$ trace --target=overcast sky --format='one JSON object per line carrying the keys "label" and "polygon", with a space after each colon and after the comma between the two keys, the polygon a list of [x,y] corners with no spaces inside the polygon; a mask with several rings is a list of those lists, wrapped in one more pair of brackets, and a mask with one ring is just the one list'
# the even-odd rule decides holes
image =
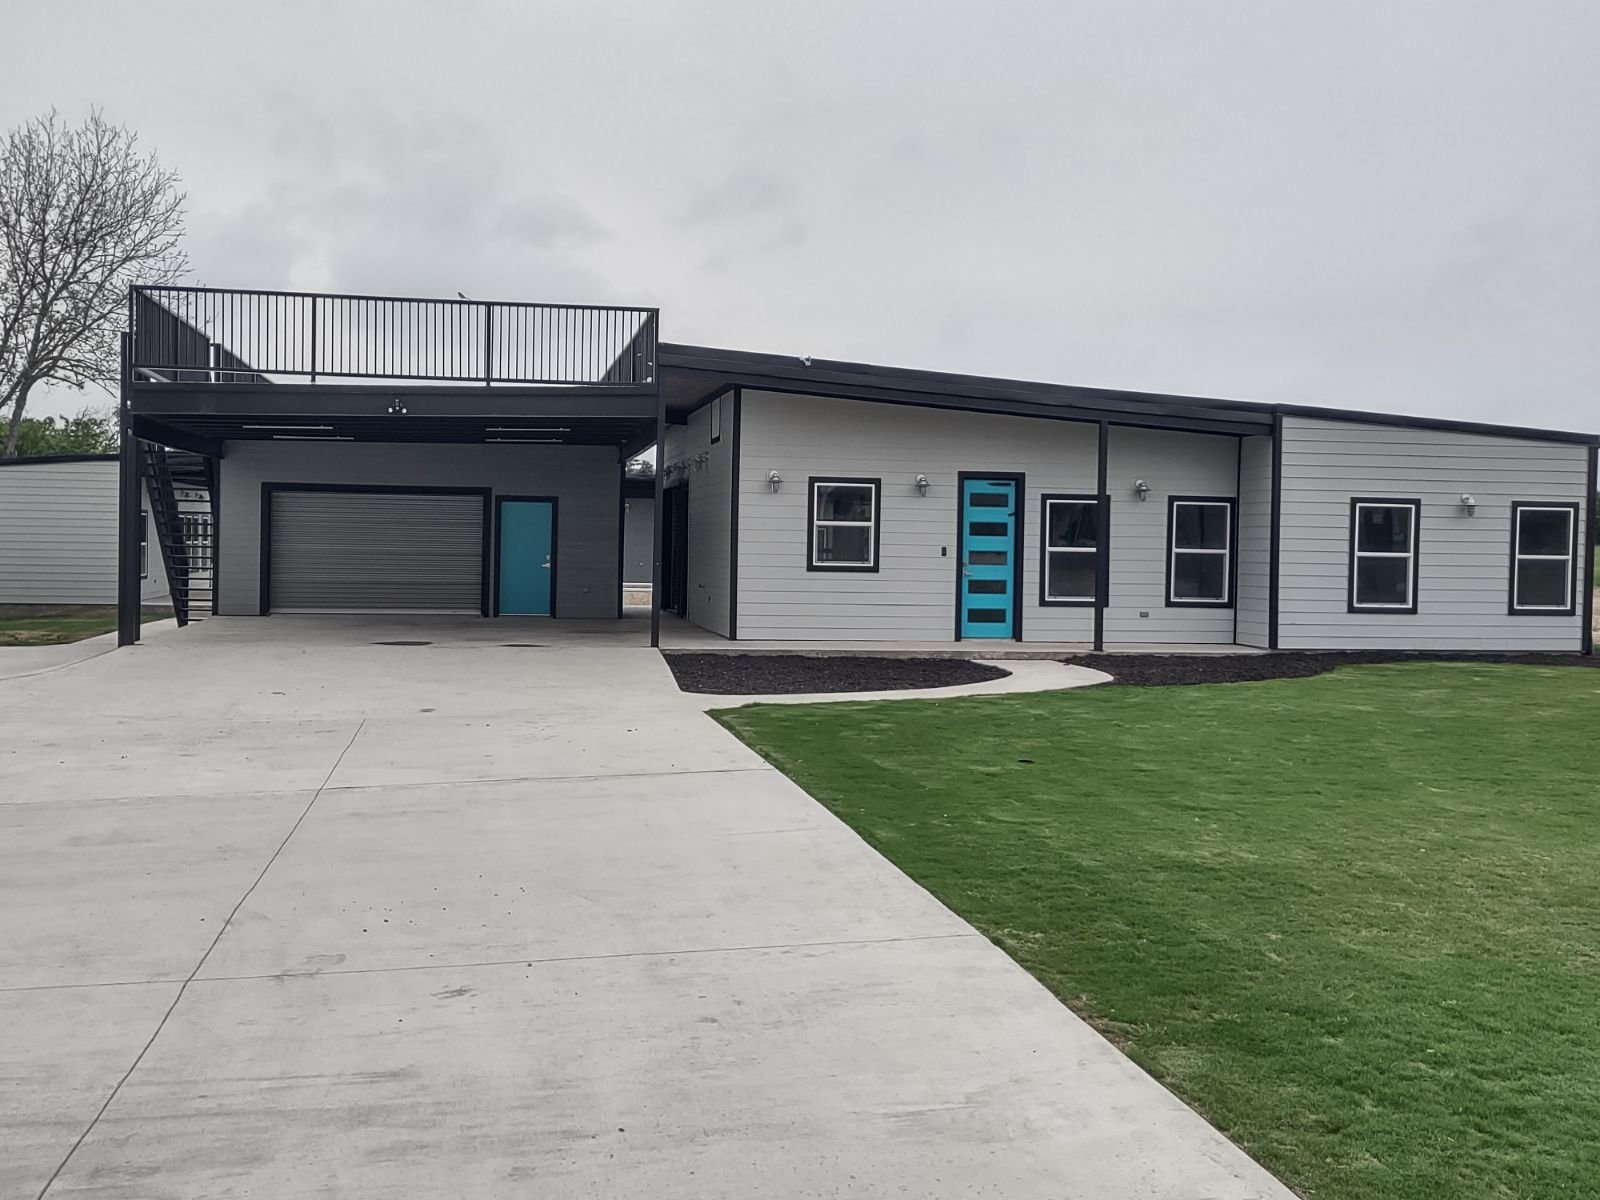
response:
{"label": "overcast sky", "polygon": [[660,305],[665,340],[1084,384],[1600,429],[1600,5],[1590,0],[1193,0],[589,2],[306,1],[4,0],[0,126],[55,106],[76,119],[92,104],[138,132],[185,180],[194,281],[210,285]]}

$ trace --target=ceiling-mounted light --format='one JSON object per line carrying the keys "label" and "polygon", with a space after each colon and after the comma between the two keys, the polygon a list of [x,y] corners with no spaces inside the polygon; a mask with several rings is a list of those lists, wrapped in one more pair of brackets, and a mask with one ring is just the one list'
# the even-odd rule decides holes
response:
{"label": "ceiling-mounted light", "polygon": [[338,435],[316,435],[312,434],[300,435],[274,434],[271,440],[353,441],[354,437]]}
{"label": "ceiling-mounted light", "polygon": [[331,431],[333,426],[325,425],[268,424],[246,424],[241,427],[248,430],[271,431],[275,430],[296,431]]}
{"label": "ceiling-mounted light", "polygon": [[569,427],[486,427],[486,433],[568,433],[572,431]]}
{"label": "ceiling-mounted light", "polygon": [[486,438],[485,443],[524,444],[561,444],[562,439],[556,438]]}

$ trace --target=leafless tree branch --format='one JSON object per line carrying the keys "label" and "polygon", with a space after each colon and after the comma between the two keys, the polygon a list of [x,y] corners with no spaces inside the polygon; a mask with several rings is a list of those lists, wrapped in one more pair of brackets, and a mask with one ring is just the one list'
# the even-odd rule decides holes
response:
{"label": "leafless tree branch", "polygon": [[31,388],[46,381],[77,387],[116,380],[118,369],[118,333],[130,284],[170,284],[188,272],[182,247],[184,197],[175,174],[138,149],[136,134],[93,111],[80,126],[69,126],[53,111],[13,129],[0,147],[0,414],[7,424],[1,457],[12,457]]}

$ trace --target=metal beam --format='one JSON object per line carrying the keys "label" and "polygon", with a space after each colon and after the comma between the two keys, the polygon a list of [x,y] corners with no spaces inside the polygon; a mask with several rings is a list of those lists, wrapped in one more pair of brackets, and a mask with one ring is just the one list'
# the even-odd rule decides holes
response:
{"label": "metal beam", "polygon": [[141,527],[141,461],[136,437],[132,429],[129,410],[131,335],[124,333],[121,340],[121,379],[119,413],[120,430],[117,576],[118,646],[123,647],[136,643],[140,637],[141,595],[139,548],[144,531]]}
{"label": "metal beam", "polygon": [[173,448],[198,454],[208,458],[219,459],[225,456],[225,447],[222,441],[179,429],[146,417],[132,416],[129,422],[137,437]]}

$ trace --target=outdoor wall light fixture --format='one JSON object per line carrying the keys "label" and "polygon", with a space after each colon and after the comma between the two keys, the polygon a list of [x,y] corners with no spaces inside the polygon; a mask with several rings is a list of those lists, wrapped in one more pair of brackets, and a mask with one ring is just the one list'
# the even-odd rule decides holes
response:
{"label": "outdoor wall light fixture", "polygon": [[767,478],[770,489],[773,493],[779,492],[783,481],[779,472],[776,469],[769,471]]}
{"label": "outdoor wall light fixture", "polygon": [[1461,505],[1465,512],[1469,517],[1475,515],[1477,504],[1475,497],[1468,493],[1463,493],[1460,498]]}
{"label": "outdoor wall light fixture", "polygon": [[1133,486],[1139,500],[1143,501],[1147,500],[1151,489],[1147,482],[1142,479],[1136,479]]}
{"label": "outdoor wall light fixture", "polygon": [[918,474],[914,480],[914,485],[920,496],[926,496],[930,486],[930,482],[928,478],[925,474]]}

